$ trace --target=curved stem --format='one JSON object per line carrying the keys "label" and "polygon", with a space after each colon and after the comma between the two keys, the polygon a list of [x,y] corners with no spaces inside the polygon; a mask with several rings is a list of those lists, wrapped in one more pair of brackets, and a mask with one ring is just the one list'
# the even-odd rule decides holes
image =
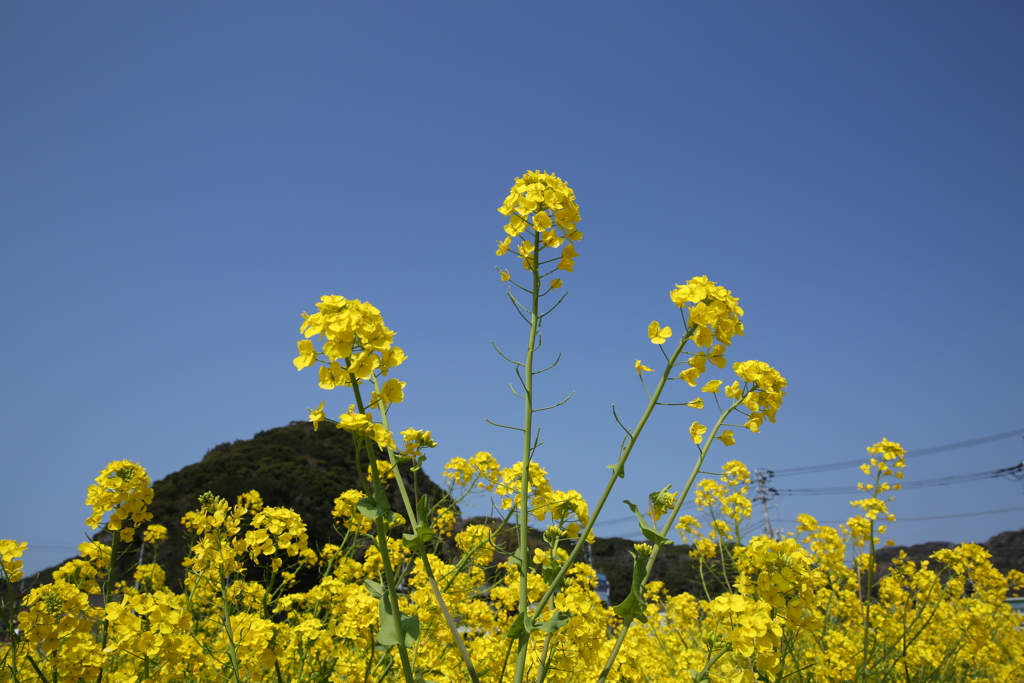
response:
{"label": "curved stem", "polygon": [[[742,404],[742,397],[721,414],[711,431],[692,469],[687,481],[660,532],[662,536],[666,535],[674,524],[700,470],[717,433],[730,413]],[[598,683],[604,683],[607,679],[618,653],[633,622],[632,618],[626,617],[624,622],[605,666],[598,679]],[[661,545],[654,545],[648,560],[646,576],[643,582],[644,586],[650,578],[650,572],[658,556]]]}
{"label": "curved stem", "polygon": [[650,395],[649,403],[636,426],[627,436],[619,458],[615,465],[611,466],[612,473],[598,502],[580,534],[581,542],[576,543],[563,565],[537,604],[536,612],[540,613],[559,588],[567,572],[582,550],[617,480],[624,477],[624,467],[643,429],[654,410],[668,380],[669,375],[685,345],[696,331],[696,325],[689,328],[670,357],[655,389]]}

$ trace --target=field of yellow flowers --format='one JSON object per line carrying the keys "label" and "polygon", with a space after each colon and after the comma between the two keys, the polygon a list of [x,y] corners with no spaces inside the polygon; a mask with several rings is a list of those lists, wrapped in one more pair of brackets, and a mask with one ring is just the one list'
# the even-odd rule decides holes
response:
{"label": "field of yellow flowers", "polygon": [[[537,459],[537,413],[550,407],[532,405],[540,322],[561,302],[562,277],[574,271],[580,218],[574,192],[557,176],[533,171],[518,179],[499,211],[509,219],[496,253],[518,257],[523,275],[499,271],[530,330],[524,357],[513,363],[525,403],[522,455],[503,464],[487,452],[451,460],[445,470],[451,496],[439,506],[415,499],[395,471],[420,467],[435,443],[426,429],[393,429],[388,411],[403,400],[404,383],[389,374],[406,360],[378,310],[366,302],[325,295],[303,320],[295,367],[317,367],[320,387],[352,390],[352,404],[334,420],[327,419],[324,401],[309,414],[315,428],[330,423],[356,438],[367,475],[363,490],[339,491],[333,512],[338,542],[309,548],[303,519],[290,509],[265,506],[255,490],[231,501],[205,494],[183,521],[193,538],[183,586],[167,587],[161,566],[142,563],[123,581],[112,569],[129,542],[140,540],[151,552],[168,531],[149,521],[153,491],[144,467],[128,460],[111,463],[88,489],[89,526],[107,531],[80,547],[80,556],[53,572],[52,581],[16,596],[26,543],[0,539],[4,595],[0,611],[0,681],[170,682],[175,681],[372,682],[383,681],[584,681],[1017,682],[1024,681],[1024,628],[1005,597],[1024,583],[1019,571],[1003,576],[976,544],[941,550],[925,563],[900,559],[882,576],[873,561],[904,469],[904,449],[885,439],[868,449],[855,515],[835,529],[804,515],[795,534],[779,539],[741,535],[751,511],[748,470],[740,461],[705,462],[712,447],[722,448],[776,420],[787,382],[773,367],[759,360],[733,361],[731,379],[701,380],[710,367],[723,371],[731,342],[743,333],[742,310],[731,292],[702,276],[669,291],[679,322],[650,324],[646,333],[662,362],[633,364],[649,401],[634,426],[627,427],[602,498],[589,504],[575,491],[554,489]],[[689,479],[681,489],[655,491],[642,507],[630,503],[646,541],[634,547],[635,563],[628,597],[615,606],[600,601],[594,569],[578,559],[653,410],[668,406],[718,415],[691,423],[688,439],[698,447]],[[724,579],[728,593],[671,596],[647,576],[671,536],[689,543],[707,581]],[[486,524],[462,525],[454,512],[459,501],[488,495],[505,516]],[[691,492],[698,516],[679,514]],[[403,509],[391,510],[389,488],[397,488]],[[311,586],[296,579],[303,571],[319,577]],[[667,398],[676,387],[697,397]],[[698,479],[705,467],[721,475]],[[531,543],[531,528],[544,540]]]}

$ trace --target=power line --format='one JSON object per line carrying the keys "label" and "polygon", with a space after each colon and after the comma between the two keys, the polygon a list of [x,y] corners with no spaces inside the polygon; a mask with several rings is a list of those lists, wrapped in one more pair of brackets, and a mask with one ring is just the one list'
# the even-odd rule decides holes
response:
{"label": "power line", "polygon": [[[1014,507],[996,510],[982,511],[978,512],[944,515],[940,515],[920,517],[906,517],[898,516],[896,522],[912,521],[926,521],[940,519],[945,519],[978,516],[1024,510],[1024,507]],[[816,520],[820,523],[833,524],[845,524],[847,520]],[[798,523],[798,520],[786,520],[787,523]]]}
{"label": "power line", "polygon": [[[941,477],[900,483],[903,490],[951,485],[1007,476],[1018,478],[1024,473],[1024,462],[1016,466],[981,472]],[[769,489],[776,495],[788,496],[803,495],[814,495],[849,494],[860,490],[847,486],[837,487],[800,488],[786,489]]]}
{"label": "power line", "polygon": [[[921,457],[982,444],[1017,436],[1024,435],[1024,429],[1010,431],[943,445],[910,451],[906,454],[905,458]],[[822,472],[854,466],[858,466],[863,463],[865,459],[861,458],[818,465],[770,470],[773,476],[784,476],[806,474]]]}

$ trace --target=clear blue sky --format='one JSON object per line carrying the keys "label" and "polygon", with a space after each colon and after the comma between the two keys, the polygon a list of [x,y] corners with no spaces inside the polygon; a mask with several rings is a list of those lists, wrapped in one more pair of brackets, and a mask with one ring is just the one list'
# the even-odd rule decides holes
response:
{"label": "clear blue sky", "polygon": [[[1024,432],[1022,347],[1024,176],[1024,7],[1015,2],[709,3],[101,3],[7,2],[0,5],[0,345],[0,454],[5,482],[0,500],[0,537],[29,541],[28,570],[71,556],[86,532],[85,488],[109,460],[136,459],[157,479],[199,459],[212,446],[301,418],[323,398],[334,416],[349,404],[292,367],[301,315],[324,293],[376,303],[406,350],[407,401],[392,413],[397,425],[431,429],[440,444],[426,469],[435,478],[447,458],[488,450],[509,465],[518,453],[515,435],[483,421],[519,421],[522,409],[506,387],[513,378],[489,341],[515,352],[526,340],[493,267],[513,264],[493,254],[503,221],[496,210],[517,175],[539,168],[561,175],[577,192],[585,236],[565,304],[547,328],[545,351],[566,353],[558,370],[541,377],[541,401],[578,391],[567,407],[544,414],[541,461],[557,485],[595,498],[619,444],[610,404],[632,423],[643,405],[633,359],[655,360],[646,325],[676,314],[666,294],[675,283],[703,274],[731,289],[746,309],[747,336],[736,341],[731,360],[766,359],[789,379],[790,391],[777,423],[713,453],[710,465],[732,456],[760,468],[783,469],[855,459],[883,436],[916,450],[1019,429]],[[1024,525],[1022,483],[992,478],[978,483],[906,491],[896,500],[896,541],[977,541]],[[614,500],[638,500],[667,483],[682,484],[694,452],[685,435],[694,412],[675,407],[657,415]],[[908,461],[907,481],[995,470],[1024,460],[1024,442],[1013,437]],[[845,494],[775,498],[772,518],[786,530],[799,511],[838,521],[854,513]],[[778,489],[852,485],[860,473],[851,468],[773,481]],[[633,524],[599,526],[602,535],[637,535]],[[605,518],[622,519],[629,511],[616,502]],[[1011,512],[919,520],[1013,508]]]}

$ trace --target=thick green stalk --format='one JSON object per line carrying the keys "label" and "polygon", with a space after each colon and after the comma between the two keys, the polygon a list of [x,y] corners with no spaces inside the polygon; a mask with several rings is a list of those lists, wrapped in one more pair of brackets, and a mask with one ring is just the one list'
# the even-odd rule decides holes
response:
{"label": "thick green stalk", "polygon": [[[474,683],[479,683],[479,678],[465,644],[450,613],[433,573],[426,548],[423,543],[419,543],[416,548],[423,564],[436,601],[467,669],[467,672]],[[416,530],[419,525],[416,507],[412,504],[405,486],[404,481],[400,475],[396,475],[395,479],[406,510],[406,514],[412,529]],[[398,472],[398,463],[393,449],[388,448],[387,453],[392,467]],[[386,410],[382,405],[380,410],[381,416],[381,425],[390,431]],[[376,392],[380,392],[379,379],[374,375],[373,381]]]}
{"label": "thick green stalk", "polygon": [[[864,591],[864,612],[863,625],[864,631],[862,649],[863,656],[858,674],[858,679],[864,671],[868,663],[869,651],[869,645],[871,629],[870,617],[872,600],[872,586],[874,578],[875,547],[874,540],[874,521],[872,518],[869,522],[869,558],[867,572],[867,583]],[[879,477],[876,476],[876,492],[877,490],[877,482]]]}
{"label": "thick green stalk", "polygon": [[[397,646],[405,680],[409,683],[414,683],[414,676],[405,641],[405,630],[402,623],[396,583],[387,543],[387,523],[379,514],[374,522],[385,580],[386,594],[382,599],[390,601],[393,621],[398,638]],[[367,450],[375,501],[379,499],[383,491],[377,462],[367,437],[360,439]],[[360,412],[365,412],[356,377],[350,374],[357,407]]]}
{"label": "thick green stalk", "polygon": [[[233,676],[235,683],[241,683],[239,671],[239,665],[233,630],[231,626],[231,616],[227,591],[227,579],[223,564],[219,565],[220,580],[219,584],[221,595],[222,610],[224,622],[225,635],[228,642],[228,652]],[[224,541],[218,532],[217,536],[219,545],[223,545]]]}
{"label": "thick green stalk", "polygon": [[473,683],[479,683],[479,677],[472,662],[471,657],[444,600],[425,551],[421,555],[425,570],[435,599],[449,629]]}
{"label": "thick green stalk", "polygon": [[[403,479],[397,475],[398,471],[398,464],[394,450],[389,447],[386,450],[389,460],[396,473],[395,479],[406,510],[406,515],[413,529],[417,528],[418,522],[417,515],[415,506],[410,499]],[[381,416],[381,423],[384,428],[390,431],[387,413],[382,400],[381,402],[380,412]],[[372,380],[375,389],[379,394],[380,390],[379,380],[377,376],[373,376]]]}
{"label": "thick green stalk", "polygon": [[[109,602],[112,591],[115,569],[117,541],[119,537],[119,531],[116,530],[112,532],[110,558],[107,577],[104,583],[103,592],[103,604],[105,609]],[[108,643],[109,633],[109,623],[104,617],[103,624],[101,646],[101,650],[105,649]],[[104,672],[104,667],[101,667],[97,679],[97,683],[102,683]]]}
{"label": "thick green stalk", "polygon": [[[527,618],[529,608],[528,587],[529,558],[528,547],[529,505],[529,471],[532,454],[533,380],[533,362],[538,330],[540,325],[539,304],[541,281],[539,270],[540,253],[542,246],[539,233],[534,232],[533,264],[531,270],[533,280],[531,296],[530,330],[528,340],[523,379],[525,411],[523,433],[523,448],[520,496],[518,547],[520,579],[519,613],[522,618]],[[514,683],[522,683],[524,677],[529,634],[525,632],[519,636],[514,679]]]}
{"label": "thick green stalk", "polygon": [[725,653],[729,651],[729,648],[723,648],[712,654],[710,653],[705,665],[700,672],[693,676],[693,683],[710,683],[710,671],[717,662]]}

